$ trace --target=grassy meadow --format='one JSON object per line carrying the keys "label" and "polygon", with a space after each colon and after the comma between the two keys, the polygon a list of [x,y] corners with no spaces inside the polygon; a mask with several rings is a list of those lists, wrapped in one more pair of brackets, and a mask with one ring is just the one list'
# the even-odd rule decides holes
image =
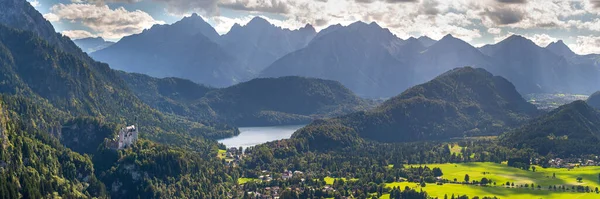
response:
{"label": "grassy meadow", "polygon": [[[443,173],[443,178],[452,181],[456,178],[458,182],[463,182],[466,174],[468,174],[471,181],[474,180],[480,181],[483,177],[490,179],[497,184],[484,187],[480,186],[456,184],[448,183],[443,185],[429,184],[425,187],[421,187],[415,183],[404,182],[387,184],[388,187],[401,187],[402,189],[406,186],[414,189],[427,191],[430,196],[443,198],[446,193],[449,197],[453,194],[458,195],[462,195],[466,194],[470,197],[477,196],[481,197],[486,196],[496,196],[502,198],[600,198],[600,194],[593,192],[596,187],[600,187],[599,175],[600,173],[600,167],[596,166],[590,167],[581,167],[570,170],[566,169],[536,167],[536,171],[528,171],[506,166],[505,164],[489,163],[461,163],[457,164],[432,164],[426,165],[431,168],[440,167]],[[571,189],[572,186],[589,186],[593,193],[583,193],[558,190],[560,191],[549,190],[549,186],[556,186],[564,185]],[[527,183],[530,187],[533,182],[536,189],[519,187]],[[506,182],[514,183],[515,187],[505,187]],[[577,181],[578,176],[582,178],[581,182]],[[420,165],[408,165],[407,167],[412,166],[417,167]],[[381,198],[390,198],[385,195]],[[542,189],[537,189],[539,184]]]}

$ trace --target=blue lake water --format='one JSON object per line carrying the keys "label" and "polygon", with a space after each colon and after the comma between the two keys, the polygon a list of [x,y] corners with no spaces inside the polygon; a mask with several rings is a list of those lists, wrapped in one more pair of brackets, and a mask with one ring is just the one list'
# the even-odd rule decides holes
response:
{"label": "blue lake water", "polygon": [[226,139],[218,140],[218,142],[223,144],[228,147],[244,147],[244,148],[261,144],[272,141],[290,138],[293,133],[306,125],[291,125],[287,126],[280,126],[258,127],[239,127],[240,133],[238,136]]}

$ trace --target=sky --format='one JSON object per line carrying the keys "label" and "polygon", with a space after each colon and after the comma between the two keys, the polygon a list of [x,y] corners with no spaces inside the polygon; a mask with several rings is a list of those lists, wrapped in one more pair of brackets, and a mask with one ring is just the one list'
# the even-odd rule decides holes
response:
{"label": "sky", "polygon": [[170,24],[194,13],[199,14],[221,34],[226,34],[234,23],[244,25],[255,16],[261,16],[273,24],[284,28],[297,29],[309,24],[313,25],[318,31],[330,25],[338,24],[347,25],[356,21],[375,22],[403,39],[411,37],[428,36],[437,40],[449,33],[476,46],[496,43],[513,34],[523,35],[543,47],[554,41],[562,40],[575,52],[579,54],[600,53],[600,0],[27,0],[53,24],[58,31],[72,38],[95,37],[99,36],[112,41],[116,41],[125,36],[139,33],[155,24]]}

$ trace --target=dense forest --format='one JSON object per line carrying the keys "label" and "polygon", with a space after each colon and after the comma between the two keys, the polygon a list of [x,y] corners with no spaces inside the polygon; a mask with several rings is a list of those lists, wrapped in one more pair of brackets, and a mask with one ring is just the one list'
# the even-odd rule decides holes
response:
{"label": "dense forest", "polygon": [[576,101],[560,107],[542,116],[531,121],[519,128],[502,136],[501,142],[508,146],[520,148],[532,148],[538,153],[544,155],[551,154],[558,157],[564,157],[597,154],[600,150],[600,112],[591,107],[583,101]]}
{"label": "dense forest", "polygon": [[200,85],[187,80],[176,78],[154,78],[146,75],[118,72],[134,93],[144,102],[161,111],[178,115],[196,120],[209,122],[214,121],[240,126],[260,126],[277,125],[306,124],[317,118],[336,116],[366,109],[370,107],[373,103],[359,98],[338,82],[311,78],[295,77],[270,78],[256,79],[229,87],[220,89],[212,88]]}
{"label": "dense forest", "polygon": [[[411,88],[399,95],[386,101],[374,110],[354,113],[329,120],[313,122],[309,127],[313,132],[320,125],[332,126],[336,128],[342,128],[345,134],[353,132],[363,138],[385,142],[412,141],[469,137],[473,136],[496,135],[516,127],[539,114],[535,106],[525,101],[510,82],[501,77],[495,76],[484,70],[467,67],[456,69],[443,74],[431,81]],[[297,137],[303,132],[307,132],[302,130],[293,135]],[[333,134],[329,131],[322,134]]]}

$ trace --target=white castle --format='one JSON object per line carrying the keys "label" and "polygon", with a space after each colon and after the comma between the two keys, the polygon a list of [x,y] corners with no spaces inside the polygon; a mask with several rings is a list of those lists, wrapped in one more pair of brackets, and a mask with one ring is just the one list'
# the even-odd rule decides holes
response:
{"label": "white castle", "polygon": [[137,141],[138,137],[138,132],[137,128],[133,125],[125,127],[124,128],[120,130],[118,137],[117,149],[123,149],[127,147],[128,146],[132,145]]}

